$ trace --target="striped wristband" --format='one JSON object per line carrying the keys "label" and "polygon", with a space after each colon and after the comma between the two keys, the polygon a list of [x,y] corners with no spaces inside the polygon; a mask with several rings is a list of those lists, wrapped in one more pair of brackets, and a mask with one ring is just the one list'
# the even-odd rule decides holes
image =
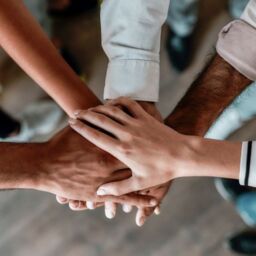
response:
{"label": "striped wristband", "polygon": [[240,170],[240,179],[239,177],[240,183],[241,185],[246,186],[256,187],[256,173],[255,169],[256,165],[256,142],[249,141],[247,142],[243,142],[242,147],[241,155]]}

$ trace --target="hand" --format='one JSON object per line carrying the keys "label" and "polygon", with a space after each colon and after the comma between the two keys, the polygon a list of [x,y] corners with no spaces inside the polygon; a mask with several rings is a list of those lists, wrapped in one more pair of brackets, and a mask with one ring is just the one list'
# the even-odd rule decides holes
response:
{"label": "hand", "polygon": [[[125,180],[104,185],[99,188],[98,195],[121,195],[153,187],[167,182],[179,176],[178,170],[186,169],[187,166],[181,164],[185,158],[180,157],[190,157],[187,145],[186,137],[177,133],[159,122],[147,113],[134,101],[125,98],[121,98],[110,103],[104,107],[100,106],[87,111],[82,111],[78,113],[77,118],[85,121],[106,131],[107,134],[77,120],[70,120],[71,127],[87,139],[102,149],[108,152],[127,165],[132,170],[133,176]],[[126,112],[120,109],[119,107],[125,108]]]}
{"label": "hand", "polygon": [[[170,185],[169,183],[163,185],[159,187],[148,189],[146,194],[155,198],[158,202],[158,207],[139,207],[136,216],[136,222],[138,226],[142,226],[146,220],[151,215],[155,212],[156,215],[160,214],[160,205],[164,197],[167,193],[169,189]],[[57,197],[57,201],[62,204],[68,204],[71,209],[75,211],[80,211],[88,209],[94,209],[103,206],[103,203],[87,202],[78,201],[70,200],[63,198]],[[163,122],[161,115],[157,109],[154,103],[146,102],[139,102],[143,109],[158,121]],[[116,212],[117,204],[110,202],[105,202],[105,213],[106,217],[110,219],[114,218]],[[127,213],[132,212],[132,206],[128,204],[123,204],[123,211]],[[140,191],[139,194],[145,194],[145,191]]]}
{"label": "hand", "polygon": [[46,144],[45,153],[42,157],[41,161],[43,164],[43,172],[38,183],[37,189],[55,194],[65,198],[68,198],[76,200],[102,202],[107,200],[122,203],[127,202],[132,205],[149,206],[151,205],[150,200],[153,198],[143,197],[139,195],[130,195],[118,198],[112,197],[103,199],[96,196],[96,189],[102,184],[111,180],[120,180],[128,177],[132,174],[127,170],[123,164],[110,155],[99,149],[84,139],[79,135],[71,130],[70,128],[67,128],[62,131]]}

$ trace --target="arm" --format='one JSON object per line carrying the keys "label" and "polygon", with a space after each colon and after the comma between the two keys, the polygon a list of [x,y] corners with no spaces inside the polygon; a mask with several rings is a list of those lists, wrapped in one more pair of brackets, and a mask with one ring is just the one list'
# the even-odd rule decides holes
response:
{"label": "arm", "polygon": [[[237,71],[229,64],[217,55],[201,75],[194,83],[188,92],[181,101],[173,113],[167,118],[166,123],[170,126],[172,126],[182,133],[194,135],[204,135],[204,134],[222,111],[232,102],[235,97],[241,93],[251,82],[250,80],[246,78]],[[237,165],[241,148],[240,144],[233,145],[225,144],[222,149],[231,149],[234,145],[233,154],[231,157],[236,155],[236,161],[230,160],[231,165],[223,164],[230,167],[233,164]],[[228,169],[219,168],[220,173],[219,176],[230,177],[237,178],[237,167],[234,173],[234,168]],[[209,150],[212,144],[214,148],[217,145],[211,141],[204,141],[205,143],[209,143]],[[205,175],[216,175],[219,173],[205,173]],[[222,152],[225,157],[227,153]],[[212,153],[214,151],[208,150]]]}
{"label": "arm", "polygon": [[[84,200],[90,200],[100,202],[103,201],[96,196],[96,191],[99,185],[103,182],[107,182],[113,179],[117,180],[126,178],[130,176],[130,171],[125,170],[118,174],[110,177],[113,172],[111,167],[106,168],[103,164],[100,169],[97,163],[99,158],[107,163],[111,157],[107,158],[103,151],[100,151],[101,155],[95,154],[95,147],[68,128],[58,134],[48,142],[44,143],[29,143],[25,144],[5,143],[0,143],[0,189],[32,189],[56,194],[73,199]],[[130,197],[116,198],[107,198],[108,201],[114,201],[120,203],[128,202],[142,207],[151,205],[150,201],[152,198],[135,195]],[[120,162],[112,158],[111,163],[116,169],[120,169]],[[95,162],[92,165],[91,161]]]}
{"label": "arm", "polygon": [[55,48],[47,37],[43,32],[39,25],[25,7],[22,1],[10,0],[8,1],[0,0],[0,44],[5,50],[24,70],[28,74],[70,115],[72,116],[75,109],[88,108],[100,104],[100,102],[95,95],[91,92],[89,88],[85,86],[79,78],[63,60]]}
{"label": "arm", "polygon": [[[100,187],[97,194],[101,196],[108,195],[113,195],[117,196],[161,185],[176,178],[194,176],[209,176],[239,179],[239,171],[241,147],[241,143],[235,143],[202,139],[199,137],[189,136],[180,134],[160,123],[142,109],[139,104],[127,98],[120,98],[103,107],[101,106],[80,113],[77,120],[73,120],[71,126],[89,141],[126,164],[132,170],[132,176],[125,180],[106,184]],[[93,125],[105,130],[107,134],[96,130],[87,124],[80,121],[79,120],[84,120]],[[122,109],[118,108],[119,105],[129,110],[130,115],[125,113]]]}
{"label": "arm", "polygon": [[193,135],[204,136],[207,131],[213,123],[226,107],[245,89],[253,82],[247,78],[234,68],[217,54],[214,57],[195,81],[172,113],[167,117],[166,122],[167,125],[181,133],[189,135]]}

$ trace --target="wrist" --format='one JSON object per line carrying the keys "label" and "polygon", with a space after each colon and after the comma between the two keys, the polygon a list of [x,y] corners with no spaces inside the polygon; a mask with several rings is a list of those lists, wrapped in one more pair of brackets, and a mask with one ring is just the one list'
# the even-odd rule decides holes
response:
{"label": "wrist", "polygon": [[179,173],[184,177],[194,177],[198,176],[203,177],[216,177],[234,179],[239,179],[240,165],[241,149],[242,145],[238,142],[233,142],[212,140],[204,139],[199,137],[191,136],[187,136],[186,141],[186,145],[187,155],[182,169]]}
{"label": "wrist", "polygon": [[175,168],[175,175],[174,173],[175,178],[198,176],[197,170],[199,149],[203,140],[199,137],[194,136],[190,136],[179,134],[180,138],[180,141],[178,142],[181,146],[181,150],[179,150],[177,157],[177,164]]}
{"label": "wrist", "polygon": [[41,178],[43,174],[43,160],[44,162],[43,152],[44,144],[24,144],[6,143],[2,143],[1,152],[1,158],[0,162],[1,170],[0,176],[1,189],[36,189],[40,186]]}
{"label": "wrist", "polygon": [[30,145],[22,155],[21,155],[23,159],[27,162],[27,166],[23,166],[27,170],[24,174],[24,181],[21,185],[23,190],[24,189],[29,189],[42,190],[41,188],[43,187],[47,173],[47,169],[45,164],[47,160],[47,143],[37,143]]}

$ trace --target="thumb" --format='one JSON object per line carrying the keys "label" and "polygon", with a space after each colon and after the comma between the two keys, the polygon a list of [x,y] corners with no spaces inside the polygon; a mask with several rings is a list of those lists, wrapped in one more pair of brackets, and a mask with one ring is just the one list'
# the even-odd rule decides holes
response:
{"label": "thumb", "polygon": [[99,187],[99,188],[97,191],[97,195],[101,196],[110,195],[119,196],[123,195],[140,190],[141,190],[138,180],[134,177],[133,176],[129,178],[128,179],[116,182],[105,184]]}

